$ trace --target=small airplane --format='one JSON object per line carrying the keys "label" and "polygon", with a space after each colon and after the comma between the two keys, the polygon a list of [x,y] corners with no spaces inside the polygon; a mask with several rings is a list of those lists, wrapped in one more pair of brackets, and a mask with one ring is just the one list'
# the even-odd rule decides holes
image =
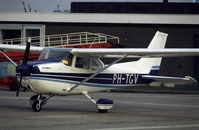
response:
{"label": "small airplane", "polygon": [[[30,47],[30,42],[28,42],[26,46],[0,44],[0,52],[13,63],[16,67],[17,76],[20,82],[16,94],[18,98],[20,85],[22,85],[36,94],[31,97],[30,101],[33,111],[39,112],[44,104],[46,104],[48,100],[54,96],[79,95],[84,95],[96,105],[99,112],[101,113],[105,113],[113,107],[113,100],[104,98],[102,98],[97,101],[90,96],[89,93],[104,91],[108,91],[114,89],[137,86],[145,84],[149,84],[155,81],[182,84],[194,83],[196,82],[192,77],[186,76],[184,78],[174,77],[158,76],[158,72],[160,68],[162,57],[191,56],[199,55],[199,49],[193,49],[189,48],[181,49],[176,49],[172,48],[168,49],[164,49],[168,34],[157,31],[155,35],[147,48],[143,49],[135,48],[106,48],[102,49],[78,48],[58,48]],[[3,52],[6,51],[24,51],[25,49],[24,59],[21,65],[17,65]],[[37,61],[28,63],[28,58],[29,52],[42,53]],[[107,65],[102,62],[101,58],[117,58]],[[120,61],[126,58],[140,58],[140,60],[120,63],[122,62]]]}

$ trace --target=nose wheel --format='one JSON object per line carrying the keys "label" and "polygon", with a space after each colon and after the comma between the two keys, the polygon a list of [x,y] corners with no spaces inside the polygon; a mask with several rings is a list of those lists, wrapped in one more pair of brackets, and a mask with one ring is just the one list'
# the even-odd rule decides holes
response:
{"label": "nose wheel", "polygon": [[41,106],[42,106],[40,102],[41,101],[37,101],[37,100],[33,102],[32,107],[33,111],[35,112],[39,112],[41,110]]}
{"label": "nose wheel", "polygon": [[49,95],[49,97],[41,96],[43,95],[39,94],[37,95],[33,95],[30,99],[30,103],[32,107],[32,110],[35,112],[39,112],[42,108],[42,106],[46,104],[48,99],[52,98],[53,96],[54,95]]}

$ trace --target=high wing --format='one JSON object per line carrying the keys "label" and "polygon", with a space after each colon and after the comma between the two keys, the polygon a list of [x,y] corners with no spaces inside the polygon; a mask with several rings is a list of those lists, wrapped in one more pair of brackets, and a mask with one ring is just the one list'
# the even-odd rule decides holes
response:
{"label": "high wing", "polygon": [[172,48],[154,49],[148,48],[144,49],[132,48],[109,48],[101,49],[103,48],[97,49],[79,49],[75,48],[71,50],[71,53],[78,56],[85,56],[100,57],[111,58],[115,58],[120,57],[124,55],[127,55],[126,59],[127,57],[131,58],[131,57],[135,58],[148,57],[170,57],[187,56],[195,56],[199,55],[199,49],[187,48]]}
{"label": "high wing", "polygon": [[[26,47],[25,45],[12,45],[4,44],[0,44],[0,49],[1,51],[5,51],[20,52],[24,52],[24,51]],[[45,47],[41,47],[31,46],[30,51],[32,53],[41,53],[44,48]]]}
{"label": "high wing", "polygon": [[[199,49],[194,48],[166,48],[160,49],[154,48],[156,49],[148,48],[143,49],[137,48],[100,48],[96,49],[92,48],[74,48],[70,50],[73,55],[89,57],[95,57],[116,58],[121,57],[125,55],[127,55],[126,59],[127,57],[131,58],[131,57],[135,58],[148,57],[169,57],[188,56],[195,56],[199,55]],[[25,45],[14,45],[0,44],[0,50],[3,51],[9,51],[20,52],[24,52],[25,48]],[[41,47],[31,46],[30,51],[32,53],[41,53],[42,51],[45,47]],[[66,49],[68,48],[64,48],[62,49]]]}
{"label": "high wing", "polygon": [[[156,49],[148,48],[144,49],[132,48],[100,48],[96,49],[88,48],[80,48],[82,49],[75,48],[71,49],[65,48],[61,48],[63,49],[67,49],[69,50],[71,54],[78,56],[89,57],[99,57],[97,58],[106,57],[110,57],[114,58],[123,57],[127,58],[128,57],[140,58],[145,57],[149,58],[152,57],[169,57],[188,56],[194,56],[199,55],[199,49],[187,48],[183,48],[177,49],[179,48],[160,49]],[[146,79],[159,82],[168,83],[183,84],[196,83],[196,82],[193,78],[189,77],[182,78],[172,77],[159,76],[149,75],[143,75],[142,77]],[[19,45],[12,45],[0,44],[0,50],[3,51],[7,51],[24,52],[25,48],[25,46]],[[39,47],[31,46],[30,51],[30,52],[35,53],[41,53],[44,48],[45,47]]]}

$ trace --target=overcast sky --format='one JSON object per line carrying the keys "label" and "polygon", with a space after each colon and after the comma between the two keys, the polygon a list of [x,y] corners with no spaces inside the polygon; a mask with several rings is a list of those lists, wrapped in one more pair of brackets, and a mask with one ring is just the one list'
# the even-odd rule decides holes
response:
{"label": "overcast sky", "polygon": [[[161,2],[164,0],[0,0],[0,12],[24,12],[24,8],[22,2],[24,1],[26,7],[28,10],[28,4],[29,4],[32,10],[32,11],[37,10],[37,12],[53,12],[54,9],[55,11],[58,7],[58,5],[61,10],[70,10],[70,3],[73,2],[108,2],[113,2],[111,1],[118,2]],[[193,2],[193,0],[169,0],[169,2]]]}

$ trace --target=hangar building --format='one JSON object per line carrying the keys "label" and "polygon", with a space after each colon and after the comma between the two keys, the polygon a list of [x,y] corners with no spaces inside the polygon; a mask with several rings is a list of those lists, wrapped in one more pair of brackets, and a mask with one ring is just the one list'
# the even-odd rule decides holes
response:
{"label": "hangar building", "polygon": [[[199,47],[199,5],[195,3],[184,4],[174,3],[84,3],[71,3],[71,13],[34,13],[36,12],[28,13],[0,13],[0,39],[4,39],[17,37],[36,36],[40,36],[54,34],[77,32],[98,32],[112,35],[120,37],[120,44],[126,45],[126,47],[139,48],[147,47],[153,36],[157,30],[168,33],[169,35],[166,47],[169,48],[190,48]],[[189,75],[199,80],[199,57],[182,57],[180,58],[164,58],[161,68],[161,75],[178,76],[184,76]]]}

